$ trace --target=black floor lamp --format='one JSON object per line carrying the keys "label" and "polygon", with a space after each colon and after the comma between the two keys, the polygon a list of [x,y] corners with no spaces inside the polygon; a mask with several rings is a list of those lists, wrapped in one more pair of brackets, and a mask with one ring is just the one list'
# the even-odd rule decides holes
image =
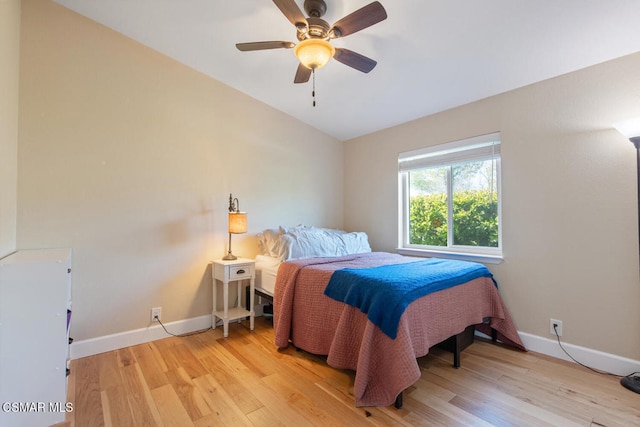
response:
{"label": "black floor lamp", "polygon": [[[636,149],[637,165],[637,178],[638,184],[637,188],[638,194],[638,215],[639,243],[640,241],[640,118],[635,118],[614,124],[614,127],[631,141],[634,145]],[[634,373],[622,378],[620,382],[624,387],[637,393],[640,393],[640,376],[636,376]]]}

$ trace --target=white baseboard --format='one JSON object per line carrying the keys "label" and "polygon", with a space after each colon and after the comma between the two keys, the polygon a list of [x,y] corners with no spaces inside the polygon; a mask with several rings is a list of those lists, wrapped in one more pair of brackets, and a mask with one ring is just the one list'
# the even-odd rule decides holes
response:
{"label": "white baseboard", "polygon": [[[75,342],[70,346],[70,359],[76,359],[164,338],[169,336],[160,325],[154,325],[149,327]],[[622,376],[627,375],[640,370],[640,361],[626,358],[611,354],[563,342],[562,344],[566,351],[581,363],[592,368]],[[557,341],[523,332],[519,332],[521,339],[527,350],[534,351],[546,355],[573,362],[561,349]],[[211,326],[211,315],[200,316],[199,317],[164,324],[172,334],[182,334],[205,329]]]}
{"label": "white baseboard", "polygon": [[[70,346],[70,355],[71,359],[76,359],[131,346],[169,337],[160,324],[155,324],[149,327],[78,341],[74,341]],[[165,323],[165,327],[173,334],[183,334],[209,328],[212,324],[211,315],[205,315],[199,317],[167,323]]]}
{"label": "white baseboard", "polygon": [[[640,361],[631,359],[600,351],[563,342],[562,346],[569,354],[581,364],[585,365],[591,368],[621,376],[625,376],[635,372],[640,371]],[[559,345],[557,339],[550,339],[522,332],[518,332],[523,343],[528,350],[576,363],[570,357],[566,355]]]}

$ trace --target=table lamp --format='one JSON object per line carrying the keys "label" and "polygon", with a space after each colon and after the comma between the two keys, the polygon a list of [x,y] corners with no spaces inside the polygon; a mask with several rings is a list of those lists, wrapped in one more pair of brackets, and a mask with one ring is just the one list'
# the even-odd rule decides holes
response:
{"label": "table lamp", "polygon": [[226,260],[236,260],[238,257],[232,254],[231,244],[232,234],[241,234],[247,232],[247,216],[246,212],[240,212],[239,207],[239,202],[237,198],[233,198],[232,194],[230,194],[229,199],[228,227],[229,237],[228,253],[221,259]]}

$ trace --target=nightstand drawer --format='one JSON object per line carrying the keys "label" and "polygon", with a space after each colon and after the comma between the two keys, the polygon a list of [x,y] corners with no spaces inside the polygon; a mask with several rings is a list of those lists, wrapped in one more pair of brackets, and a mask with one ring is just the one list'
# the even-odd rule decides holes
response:
{"label": "nightstand drawer", "polygon": [[242,264],[238,265],[234,265],[229,267],[229,280],[233,280],[250,279],[253,275],[253,264]]}

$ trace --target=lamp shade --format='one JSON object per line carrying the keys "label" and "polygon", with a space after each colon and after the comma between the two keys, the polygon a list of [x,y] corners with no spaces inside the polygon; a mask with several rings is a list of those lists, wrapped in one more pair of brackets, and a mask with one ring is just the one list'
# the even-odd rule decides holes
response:
{"label": "lamp shade", "polygon": [[335,55],[335,48],[328,41],[320,39],[306,39],[297,44],[294,49],[294,52],[296,56],[304,66],[310,69],[316,69],[321,68]]}
{"label": "lamp shade", "polygon": [[239,234],[247,232],[247,216],[246,212],[229,212],[228,217],[228,229],[229,233],[235,234]]}
{"label": "lamp shade", "polygon": [[618,131],[629,139],[633,138],[640,137],[640,117],[636,117],[638,118],[634,118],[618,122],[613,125]]}

